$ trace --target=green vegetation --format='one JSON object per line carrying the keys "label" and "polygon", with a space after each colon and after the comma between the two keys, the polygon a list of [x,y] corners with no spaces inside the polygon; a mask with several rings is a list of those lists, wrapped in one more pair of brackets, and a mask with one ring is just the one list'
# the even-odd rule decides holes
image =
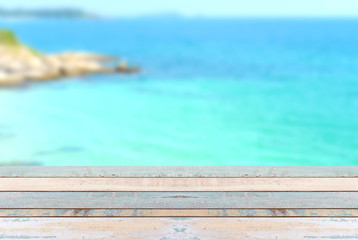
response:
{"label": "green vegetation", "polygon": [[10,46],[20,46],[21,44],[17,38],[14,32],[13,32],[9,30],[4,29],[0,29],[0,44]]}
{"label": "green vegetation", "polygon": [[0,46],[4,46],[10,51],[16,51],[20,49],[25,49],[30,52],[34,55],[41,55],[41,53],[35,49],[31,47],[26,46],[26,45],[21,43],[21,41],[17,38],[16,34],[12,31],[7,29],[0,29]]}

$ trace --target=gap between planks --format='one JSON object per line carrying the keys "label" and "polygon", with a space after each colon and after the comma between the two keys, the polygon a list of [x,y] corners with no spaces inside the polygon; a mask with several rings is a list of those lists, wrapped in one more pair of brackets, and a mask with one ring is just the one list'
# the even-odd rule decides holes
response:
{"label": "gap between planks", "polygon": [[125,191],[158,192],[183,192],[187,191],[196,192],[233,192],[237,191],[254,192],[260,192],[264,191],[271,192],[358,192],[358,178],[0,178],[0,192],[95,192],[121,192]]}

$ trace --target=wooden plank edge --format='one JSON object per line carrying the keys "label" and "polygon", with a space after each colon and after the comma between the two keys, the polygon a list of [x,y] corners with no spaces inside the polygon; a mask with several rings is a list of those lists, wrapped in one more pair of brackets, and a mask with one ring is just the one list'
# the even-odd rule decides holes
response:
{"label": "wooden plank edge", "polygon": [[358,218],[358,209],[282,209],[277,208],[273,209],[0,209],[0,217],[17,217],[21,218],[26,217],[353,217]]}
{"label": "wooden plank edge", "polygon": [[200,177],[243,177],[247,178],[270,177],[315,177],[319,178],[324,177],[358,177],[358,166],[337,166],[333,167],[303,166],[299,167],[294,166],[272,167],[274,166],[262,167],[236,166],[224,167],[165,167],[132,167],[128,166],[114,167],[56,167],[34,166],[0,166],[0,178],[11,177],[70,177],[74,178],[91,177],[104,177],[108,178],[125,177],[191,177],[195,178]]}
{"label": "wooden plank edge", "polygon": [[75,209],[79,208],[86,209],[95,209],[99,208],[104,209],[270,209],[275,208],[298,209],[358,209],[358,192],[254,192],[0,192],[0,209]]}
{"label": "wooden plank edge", "polygon": [[194,192],[358,192],[358,178],[0,178],[0,192],[183,192],[187,191]]}

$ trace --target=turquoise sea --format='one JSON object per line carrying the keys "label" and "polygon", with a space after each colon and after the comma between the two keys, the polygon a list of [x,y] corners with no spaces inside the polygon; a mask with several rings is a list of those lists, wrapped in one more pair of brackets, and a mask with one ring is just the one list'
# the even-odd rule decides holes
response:
{"label": "turquoise sea", "polygon": [[47,83],[38,83],[15,89],[0,89],[0,164],[44,165],[53,166],[113,166],[117,165],[150,166],[189,166],[196,165],[219,166],[313,165],[328,166],[358,165],[358,19],[217,19],[144,18],[138,19],[103,20],[13,20],[1,21],[0,26],[15,30],[22,41],[44,52],[57,52],[69,50],[80,50],[103,53],[122,57],[131,64],[140,65],[143,69],[142,74],[130,76],[119,75],[82,77]]}

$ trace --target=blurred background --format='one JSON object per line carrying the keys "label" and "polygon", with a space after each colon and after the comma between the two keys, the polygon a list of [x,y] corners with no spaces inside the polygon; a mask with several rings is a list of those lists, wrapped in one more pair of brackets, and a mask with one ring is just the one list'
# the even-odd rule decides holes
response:
{"label": "blurred background", "polygon": [[[331,166],[356,165],[358,161],[358,2],[354,0],[175,0],[117,0],[85,1],[55,0],[51,1],[31,0],[0,0],[0,84],[0,127],[0,165],[91,166],[281,166],[304,165]],[[92,74],[56,77],[56,81],[26,81],[15,77],[19,56],[35,54],[56,54],[69,51],[100,54],[119,58],[128,65],[139,66],[142,72],[133,74]],[[17,55],[12,53],[25,45],[27,50]],[[12,81],[20,84],[4,84]]]}

